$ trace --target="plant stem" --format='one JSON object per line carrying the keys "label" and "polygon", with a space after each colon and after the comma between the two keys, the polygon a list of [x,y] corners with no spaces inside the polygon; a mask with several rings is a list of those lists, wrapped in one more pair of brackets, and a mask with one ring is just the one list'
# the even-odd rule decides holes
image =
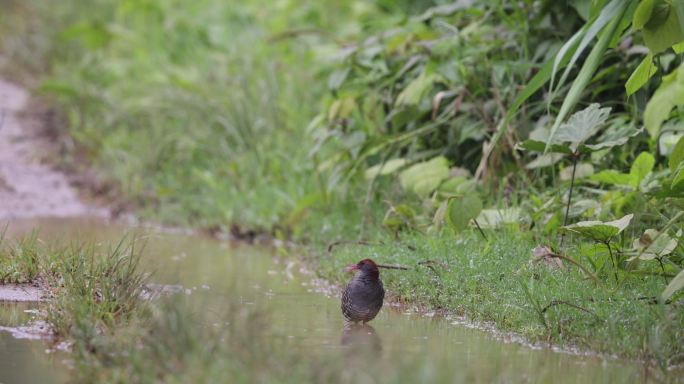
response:
{"label": "plant stem", "polygon": [[608,241],[605,243],[608,249],[613,267],[614,274],[616,283],[618,282],[617,265],[616,260],[615,262],[611,247],[610,246],[610,241]]}
{"label": "plant stem", "polygon": [[[662,260],[662,258],[657,258],[658,261],[660,265],[661,269],[663,273],[664,275],[665,273],[664,266]],[[663,280],[664,278],[666,285],[668,282],[667,277],[663,275]]]}
{"label": "plant stem", "polygon": [[601,279],[600,281],[597,276],[592,273],[586,268],[582,265],[576,261],[566,256],[559,254],[554,254],[550,255],[555,258],[560,258],[558,259],[564,260],[576,266],[580,269],[599,285],[602,285]]}
{"label": "plant stem", "polygon": [[473,219],[473,221],[475,224],[480,233],[486,242],[488,239],[484,232],[480,226],[476,219]]}
{"label": "plant stem", "polygon": [[[564,217],[563,226],[567,225],[568,216],[571,203],[576,172],[577,164],[579,156],[578,152],[573,153],[573,167],[571,179],[571,184],[570,186],[568,199],[565,213]],[[561,233],[560,247],[562,248],[565,236],[565,232]]]}

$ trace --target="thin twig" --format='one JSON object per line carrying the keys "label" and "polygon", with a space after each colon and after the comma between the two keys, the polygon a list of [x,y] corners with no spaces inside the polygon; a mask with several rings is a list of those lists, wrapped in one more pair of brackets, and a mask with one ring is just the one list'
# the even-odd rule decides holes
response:
{"label": "thin twig", "polygon": [[597,283],[600,285],[602,285],[601,279],[600,281],[597,276],[596,276],[578,262],[568,257],[558,254],[552,253],[548,255],[555,258],[559,258],[568,262],[576,266],[589,276]]}
{"label": "thin twig", "polygon": [[480,226],[476,219],[473,219],[473,221],[475,224],[480,233],[486,242],[488,239],[486,235]]}
{"label": "thin twig", "polygon": [[378,264],[377,263],[377,267],[386,269],[405,270],[409,270],[409,268],[405,266],[397,265]]}
{"label": "thin twig", "polygon": [[663,273],[663,280],[664,278],[666,285],[668,282],[667,277],[664,276],[665,272],[664,266],[662,260],[662,258],[657,258],[658,261],[660,265],[661,269]]}
{"label": "thin twig", "polygon": [[542,315],[543,314],[550,308],[554,306],[561,305],[566,305],[582,311],[590,314],[600,319],[600,317],[594,312],[588,309],[582,307],[573,303],[568,302],[563,300],[553,300],[541,310]]}
{"label": "thin twig", "polygon": [[[570,186],[568,200],[564,217],[563,226],[567,225],[568,216],[572,198],[575,178],[578,159],[579,156],[578,153],[573,153],[573,167],[571,179],[571,184]],[[565,236],[565,232],[562,231],[560,245],[562,249]]]}
{"label": "thin twig", "polygon": [[604,243],[607,247],[611,258],[611,261],[613,265],[613,269],[616,283],[618,283],[617,267],[617,263],[614,259],[613,253],[611,248],[610,245],[610,241],[608,241]]}

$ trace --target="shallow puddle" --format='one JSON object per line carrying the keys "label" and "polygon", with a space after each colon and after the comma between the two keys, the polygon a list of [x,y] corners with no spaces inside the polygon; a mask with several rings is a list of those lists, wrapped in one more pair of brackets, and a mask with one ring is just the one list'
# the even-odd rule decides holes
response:
{"label": "shallow puddle", "polygon": [[[258,306],[267,310],[272,330],[286,339],[289,348],[302,356],[330,356],[346,362],[356,370],[368,372],[368,382],[377,382],[378,372],[393,372],[399,367],[411,367],[416,376],[427,382],[638,382],[648,380],[649,374],[637,363],[602,359],[594,356],[578,356],[500,342],[485,332],[455,324],[448,320],[403,313],[386,307],[372,323],[372,328],[345,330],[337,297],[329,298],[312,290],[311,275],[301,275],[299,265],[274,256],[266,249],[242,246],[238,247],[204,237],[161,232],[151,229],[128,229],[93,219],[28,221],[13,223],[10,228],[10,237],[40,227],[40,238],[46,241],[96,242],[105,248],[125,234],[135,234],[145,242],[143,268],[154,272],[150,281],[160,284],[179,285],[183,287],[177,294],[189,295],[206,310],[207,316],[220,317],[227,297],[232,296],[245,306]],[[8,332],[0,332],[0,383],[28,382],[45,383],[66,381],[68,370],[62,362],[64,355],[45,353],[44,342],[14,339]],[[28,304],[0,305],[0,326],[16,326],[28,320]]]}

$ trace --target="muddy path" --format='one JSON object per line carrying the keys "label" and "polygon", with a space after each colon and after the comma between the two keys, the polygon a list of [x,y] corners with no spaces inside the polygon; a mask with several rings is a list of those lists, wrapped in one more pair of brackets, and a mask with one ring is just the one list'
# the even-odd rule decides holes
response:
{"label": "muddy path", "polygon": [[5,225],[15,219],[46,217],[71,217],[89,215],[103,216],[107,214],[106,210],[94,207],[83,202],[74,188],[70,185],[68,177],[47,163],[46,158],[55,149],[55,144],[43,134],[46,130],[40,125],[45,123],[40,119],[33,118],[30,109],[30,93],[25,89],[0,78],[0,224]]}

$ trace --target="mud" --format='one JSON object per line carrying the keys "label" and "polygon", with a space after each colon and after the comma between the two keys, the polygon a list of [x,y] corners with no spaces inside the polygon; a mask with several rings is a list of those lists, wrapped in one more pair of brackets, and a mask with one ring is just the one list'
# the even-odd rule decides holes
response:
{"label": "mud", "polygon": [[28,285],[18,285],[10,284],[8,285],[0,285],[0,302],[33,302],[42,301],[45,297],[45,292],[41,289],[37,287]]}
{"label": "mud", "polygon": [[89,206],[80,201],[77,193],[70,185],[67,176],[45,163],[45,158],[54,146],[46,136],[41,134],[40,119],[32,118],[29,109],[29,93],[24,89],[0,78],[0,225],[15,219],[38,217],[70,217],[88,215],[106,216],[106,210]]}

